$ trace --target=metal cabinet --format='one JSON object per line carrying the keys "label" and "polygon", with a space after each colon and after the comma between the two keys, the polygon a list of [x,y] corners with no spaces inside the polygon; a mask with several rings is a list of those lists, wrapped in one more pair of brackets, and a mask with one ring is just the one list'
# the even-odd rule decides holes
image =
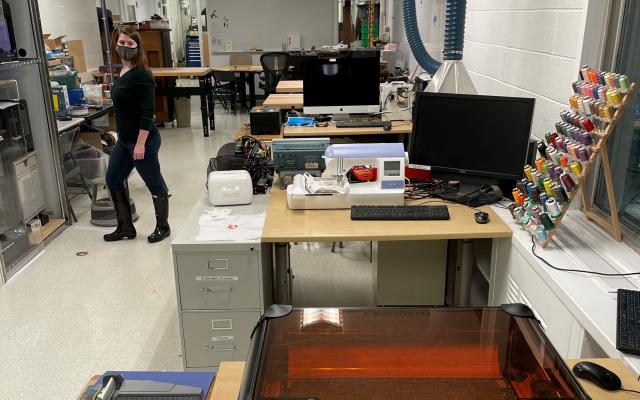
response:
{"label": "metal cabinet", "polygon": [[249,336],[262,312],[248,310],[250,311],[186,311],[181,313],[182,321],[182,331],[185,352],[184,356],[186,368],[204,368],[218,366],[220,362],[231,361],[246,361],[249,345]]}
{"label": "metal cabinet", "polygon": [[[190,370],[216,370],[221,362],[245,360],[250,342],[250,336],[265,307],[272,303],[272,255],[271,246],[260,243],[260,239],[239,242],[219,241],[195,241],[199,228],[198,219],[210,205],[204,195],[196,204],[172,244],[184,367]],[[255,196],[252,205],[232,207],[232,214],[257,214],[266,211],[268,196]]]}

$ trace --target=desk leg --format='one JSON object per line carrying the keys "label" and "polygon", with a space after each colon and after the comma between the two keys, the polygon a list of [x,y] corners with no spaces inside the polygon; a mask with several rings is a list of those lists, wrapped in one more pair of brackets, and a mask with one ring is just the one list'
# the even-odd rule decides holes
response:
{"label": "desk leg", "polygon": [[248,81],[249,87],[249,93],[250,109],[251,109],[256,106],[256,102],[255,83],[255,74],[253,73],[249,73],[249,83]]}
{"label": "desk leg", "polygon": [[241,89],[240,90],[240,100],[243,108],[248,109],[247,107],[247,103],[246,82],[246,73],[244,72],[240,72],[240,79],[239,77]]}
{"label": "desk leg", "polygon": [[470,303],[471,283],[474,263],[473,254],[473,240],[466,239],[461,241],[461,255],[459,259],[460,261],[456,273],[456,281],[455,306],[467,307]]}
{"label": "desk leg", "polygon": [[201,109],[202,125],[204,137],[209,137],[208,123],[208,119],[207,96],[207,85],[205,77],[200,77],[199,79],[200,95]]}
{"label": "desk leg", "polygon": [[215,125],[214,98],[212,82],[212,76],[206,76],[206,86],[207,100],[208,112],[209,126],[212,131],[215,130]]}
{"label": "desk leg", "polygon": [[275,285],[275,304],[292,304],[291,288],[292,282],[292,277],[290,267],[290,243],[274,243],[274,249]]}

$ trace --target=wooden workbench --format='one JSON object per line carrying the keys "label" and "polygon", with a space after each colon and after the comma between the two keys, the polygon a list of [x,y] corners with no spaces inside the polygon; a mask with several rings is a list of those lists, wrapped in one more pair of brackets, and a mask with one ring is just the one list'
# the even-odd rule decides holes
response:
{"label": "wooden workbench", "polygon": [[380,127],[369,127],[347,128],[337,128],[335,124],[330,124],[325,127],[284,127],[283,132],[283,137],[321,137],[344,136],[384,135],[394,134],[399,135],[410,134],[412,131],[412,124],[409,122],[396,122],[392,122],[392,129],[387,131]]}
{"label": "wooden workbench", "polygon": [[512,230],[487,206],[479,208],[489,213],[491,222],[484,224],[476,224],[474,216],[475,210],[462,205],[441,202],[437,200],[429,200],[428,205],[447,204],[451,219],[444,221],[351,221],[349,209],[331,210],[290,210],[287,205],[286,191],[281,190],[274,182],[266,215],[262,238],[263,242],[322,242],[345,241],[397,241],[463,239],[498,238],[507,238],[512,236]]}
{"label": "wooden workbench", "polygon": [[303,80],[280,80],[276,88],[276,93],[303,93]]}
{"label": "wooden workbench", "polygon": [[265,101],[263,102],[263,106],[267,106],[276,107],[286,110],[291,109],[292,106],[296,109],[303,109],[303,93],[277,93],[269,95]]}
{"label": "wooden workbench", "polygon": [[207,67],[181,67],[179,68],[150,68],[152,73],[156,77],[201,77],[209,75],[214,69]]}
{"label": "wooden workbench", "polygon": [[262,66],[258,65],[226,65],[222,66],[216,66],[212,67],[215,71],[226,72],[249,72],[258,73],[263,71]]}

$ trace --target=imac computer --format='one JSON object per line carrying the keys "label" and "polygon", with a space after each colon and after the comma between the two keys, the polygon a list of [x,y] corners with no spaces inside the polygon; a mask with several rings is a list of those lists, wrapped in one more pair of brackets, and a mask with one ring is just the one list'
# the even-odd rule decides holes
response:
{"label": "imac computer", "polygon": [[462,185],[460,191],[451,195],[451,199],[459,199],[485,185],[496,185],[509,194],[515,180],[521,179],[526,161],[535,99],[531,98],[521,98],[422,92],[418,94],[414,108],[413,127],[409,148],[409,159],[411,163],[431,166],[432,176],[440,179],[460,181]]}
{"label": "imac computer", "polygon": [[304,114],[329,114],[374,113],[379,111],[379,80],[380,62],[378,57],[374,55],[367,57],[348,57],[304,60],[303,92]]}

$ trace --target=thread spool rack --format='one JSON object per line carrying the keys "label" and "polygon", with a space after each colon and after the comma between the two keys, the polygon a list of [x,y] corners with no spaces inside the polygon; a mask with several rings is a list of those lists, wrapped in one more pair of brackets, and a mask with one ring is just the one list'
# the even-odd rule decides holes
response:
{"label": "thread spool rack", "polygon": [[[552,240],[555,233],[561,224],[562,220],[579,192],[582,194],[583,205],[582,210],[589,220],[597,223],[612,234],[617,241],[622,241],[620,226],[614,193],[608,154],[607,141],[612,136],[618,121],[619,121],[626,107],[632,100],[637,89],[637,84],[633,83],[623,98],[621,103],[607,127],[604,131],[594,130],[595,134],[598,138],[597,143],[592,146],[592,153],[589,160],[583,164],[583,169],[581,174],[578,178],[576,189],[569,194],[569,201],[561,206],[561,215],[554,222],[555,227],[547,232],[547,239],[542,243],[542,247],[546,248]],[[602,164],[611,212],[611,223],[592,210],[593,205],[586,189],[586,181],[593,167],[598,164],[599,159]]]}

